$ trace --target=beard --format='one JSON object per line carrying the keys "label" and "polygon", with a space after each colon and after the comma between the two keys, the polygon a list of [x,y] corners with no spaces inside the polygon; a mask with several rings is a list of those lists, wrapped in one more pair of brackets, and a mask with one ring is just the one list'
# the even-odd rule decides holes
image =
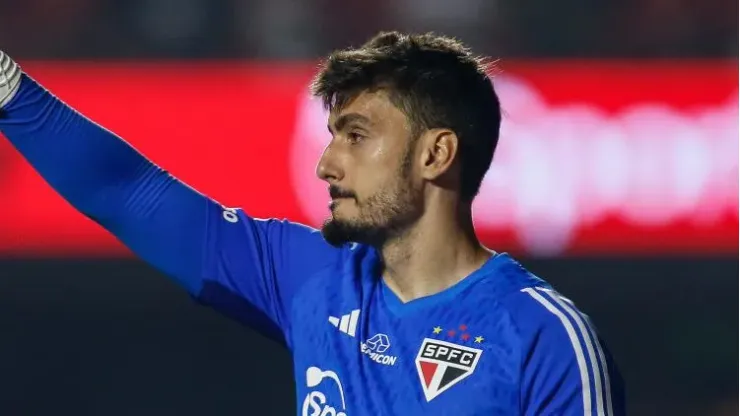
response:
{"label": "beard", "polygon": [[400,171],[394,184],[388,186],[361,202],[355,195],[354,200],[357,205],[359,214],[356,218],[348,219],[337,218],[333,216],[324,222],[321,231],[325,241],[336,248],[348,243],[360,243],[379,247],[389,240],[400,235],[414,222],[420,217],[422,212],[420,190],[414,189],[410,176],[410,153],[403,161]]}
{"label": "beard", "polygon": [[353,219],[344,219],[333,217],[325,221],[321,230],[323,237],[330,245],[338,247],[351,242],[380,246],[386,241],[403,233],[405,229],[419,217],[421,209],[410,191],[406,190],[397,192],[394,188],[393,192],[387,191],[382,191],[367,199],[364,203],[358,203],[360,217]]}

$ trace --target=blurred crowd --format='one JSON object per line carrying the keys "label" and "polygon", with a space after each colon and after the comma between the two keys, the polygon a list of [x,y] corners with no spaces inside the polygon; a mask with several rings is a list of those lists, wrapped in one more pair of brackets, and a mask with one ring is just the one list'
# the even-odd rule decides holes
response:
{"label": "blurred crowd", "polygon": [[439,32],[459,37],[482,54],[506,57],[715,57],[737,56],[738,4],[736,0],[346,0],[0,0],[0,45],[17,56],[27,58],[241,58],[286,59],[315,58],[334,48],[358,44],[378,30],[389,29]]}

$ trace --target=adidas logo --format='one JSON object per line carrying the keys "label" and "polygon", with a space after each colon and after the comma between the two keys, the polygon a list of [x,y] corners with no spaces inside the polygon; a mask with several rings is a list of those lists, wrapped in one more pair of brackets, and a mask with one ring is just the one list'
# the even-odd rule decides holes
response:
{"label": "adidas logo", "polygon": [[343,315],[339,318],[332,316],[329,317],[328,320],[333,326],[338,328],[342,332],[352,337],[355,337],[356,333],[358,318],[360,313],[360,309],[356,309],[347,314]]}

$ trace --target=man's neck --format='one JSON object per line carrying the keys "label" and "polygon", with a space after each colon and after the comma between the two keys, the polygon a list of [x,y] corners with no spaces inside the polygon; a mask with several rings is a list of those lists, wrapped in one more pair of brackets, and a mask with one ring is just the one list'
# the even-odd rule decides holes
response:
{"label": "man's neck", "polygon": [[450,215],[445,216],[447,221],[432,214],[423,216],[413,227],[395,239],[386,243],[380,248],[383,264],[383,278],[390,289],[404,302],[438,293],[454,285],[479,268],[491,257],[492,252],[482,246],[476,237],[473,229],[472,218],[466,213],[453,221],[449,221]]}

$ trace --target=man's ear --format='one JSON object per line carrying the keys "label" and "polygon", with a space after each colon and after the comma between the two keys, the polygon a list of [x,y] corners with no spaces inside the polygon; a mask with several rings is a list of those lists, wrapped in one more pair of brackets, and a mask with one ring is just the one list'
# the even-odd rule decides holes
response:
{"label": "man's ear", "polygon": [[459,147],[459,143],[457,135],[452,131],[448,129],[430,129],[423,134],[419,139],[421,165],[421,174],[424,179],[432,181],[437,179],[450,170],[457,154]]}

